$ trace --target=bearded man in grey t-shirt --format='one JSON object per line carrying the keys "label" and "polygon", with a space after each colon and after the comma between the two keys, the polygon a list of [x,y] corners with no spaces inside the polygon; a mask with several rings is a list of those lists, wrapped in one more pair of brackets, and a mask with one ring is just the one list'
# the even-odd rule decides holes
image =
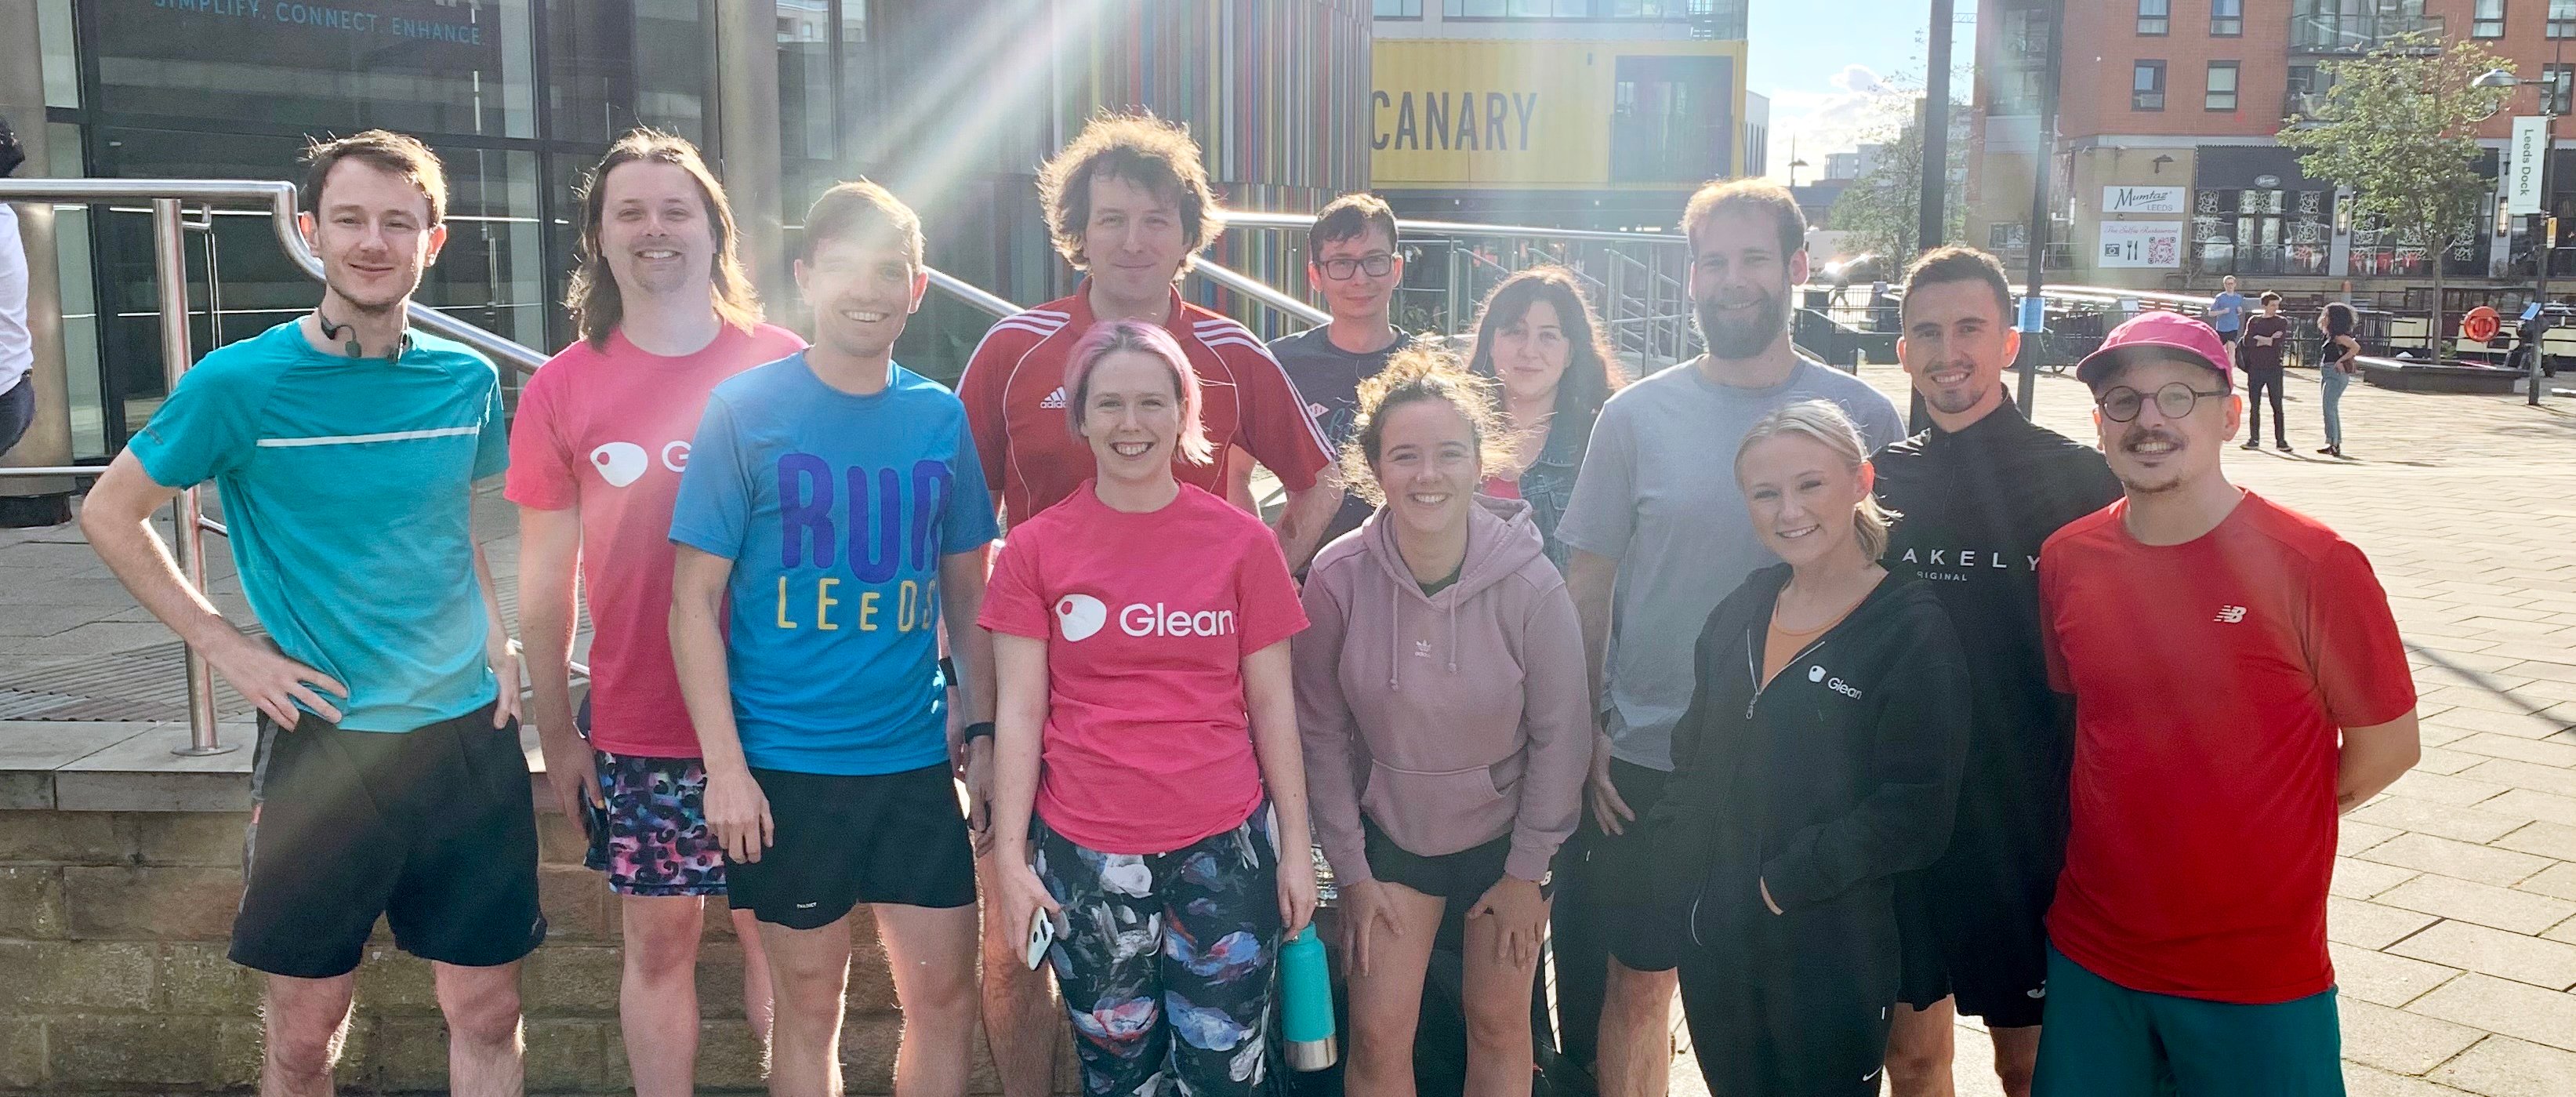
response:
{"label": "bearded man in grey t-shirt", "polygon": [[1584,826],[1568,847],[1554,915],[1554,947],[1567,1050],[1580,1059],[1597,1046],[1595,1071],[1602,1093],[1662,1095],[1670,1066],[1670,1006],[1677,984],[1674,970],[1642,958],[1648,950],[1622,947],[1614,927],[1652,924],[1635,915],[1653,873],[1645,818],[1672,767],[1670,734],[1693,695],[1693,647],[1711,610],[1755,569],[1778,562],[1753,529],[1733,472],[1737,446],[1752,423],[1776,408],[1804,400],[1832,400],[1854,421],[1872,451],[1903,436],[1892,402],[1857,379],[1798,356],[1787,323],[1792,290],[1809,277],[1804,218],[1786,189],[1758,179],[1704,186],[1690,201],[1682,223],[1693,253],[1688,285],[1708,353],[1631,384],[1604,405],[1558,534],[1573,551],[1567,582],[1580,613],[1600,721]]}

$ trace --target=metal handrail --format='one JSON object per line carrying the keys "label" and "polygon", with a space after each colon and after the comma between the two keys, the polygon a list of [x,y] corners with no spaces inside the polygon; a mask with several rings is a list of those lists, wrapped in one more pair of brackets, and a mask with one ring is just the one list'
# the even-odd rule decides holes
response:
{"label": "metal handrail", "polygon": [[930,285],[960,299],[965,303],[998,318],[1006,318],[1023,311],[1021,307],[1008,300],[937,269],[925,267]]}
{"label": "metal handrail", "polygon": [[[318,281],[324,279],[324,267],[298,229],[298,191],[293,183],[269,180],[37,179],[0,179],[0,202],[102,202],[122,200],[168,200],[208,206],[244,206],[266,210],[281,249],[304,273]],[[408,308],[408,320],[423,329],[467,345],[524,372],[533,372],[547,356],[488,330],[415,301]],[[183,296],[180,312],[185,315]]]}
{"label": "metal handrail", "polygon": [[[1560,240],[1584,240],[1687,247],[1687,238],[1677,233],[1651,233],[1553,228],[1534,226],[1489,224],[1398,218],[1399,231],[1425,234],[1505,238],[1526,237]],[[1314,215],[1237,210],[1226,210],[1223,215],[1226,226],[1272,230],[1301,230],[1311,227]]]}
{"label": "metal handrail", "polygon": [[[248,180],[54,179],[0,179],[0,202],[80,202],[149,201],[151,209],[164,371],[172,388],[195,361],[188,324],[187,280],[183,234],[190,228],[182,207],[246,206],[267,213],[282,251],[308,276],[323,281],[325,269],[297,228],[297,189],[291,182]],[[465,344],[519,370],[533,372],[547,356],[485,329],[412,301],[406,317],[420,328]],[[173,753],[196,756],[226,753],[240,746],[219,742],[212,675],[201,650],[185,644],[190,743]],[[174,558],[188,582],[202,590],[205,583],[203,534],[229,535],[226,526],[204,516],[197,487],[189,487],[174,496]],[[81,466],[0,468],[0,477],[96,476],[105,470]]]}
{"label": "metal handrail", "polygon": [[1242,294],[1293,319],[1305,321],[1310,327],[1328,324],[1331,320],[1330,314],[1244,274],[1201,256],[1192,266],[1191,271],[1205,280]]}

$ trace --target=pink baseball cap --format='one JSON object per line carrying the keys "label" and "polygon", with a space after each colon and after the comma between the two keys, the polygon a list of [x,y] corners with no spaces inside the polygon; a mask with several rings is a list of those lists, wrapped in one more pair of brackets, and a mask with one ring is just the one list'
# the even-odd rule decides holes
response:
{"label": "pink baseball cap", "polygon": [[2232,389],[2231,355],[2218,335],[2208,324],[2177,312],[2159,310],[2146,312],[2114,328],[2095,351],[2082,358],[2076,369],[2078,379],[2090,386],[2106,371],[2157,350],[2182,357],[2216,371],[2224,385]]}

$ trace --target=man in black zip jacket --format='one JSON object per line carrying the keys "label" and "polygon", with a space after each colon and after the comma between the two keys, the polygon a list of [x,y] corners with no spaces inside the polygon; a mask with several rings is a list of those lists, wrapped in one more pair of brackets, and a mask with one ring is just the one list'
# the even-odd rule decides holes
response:
{"label": "man in black zip jacket", "polygon": [[2029,1094],[2047,973],[2044,917],[2063,857],[2072,708],[2049,688],[2041,645],[2036,564],[2044,541],[2061,527],[2120,498],[2122,489],[2099,452],[2028,421],[2004,393],[2003,374],[2019,349],[2002,265],[1986,253],[1954,245],[1928,253],[1908,271],[1898,354],[1932,419],[1932,427],[1877,454],[1877,499],[1901,515],[1882,561],[1892,574],[1922,579],[1947,612],[1970,658],[1973,715],[1952,841],[1939,861],[1896,882],[1904,939],[1904,1004],[1894,1019],[1886,1060],[1892,1097],[1950,1097],[1955,1015],[1982,1017],[1993,1038],[1996,1071],[2010,1097]]}

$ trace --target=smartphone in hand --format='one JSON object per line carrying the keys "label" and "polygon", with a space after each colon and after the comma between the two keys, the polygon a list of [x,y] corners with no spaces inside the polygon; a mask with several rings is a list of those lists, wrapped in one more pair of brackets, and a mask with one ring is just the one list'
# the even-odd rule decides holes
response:
{"label": "smartphone in hand", "polygon": [[1042,964],[1055,939],[1056,931],[1047,911],[1042,907],[1034,911],[1024,958],[1027,967],[1034,970]]}

